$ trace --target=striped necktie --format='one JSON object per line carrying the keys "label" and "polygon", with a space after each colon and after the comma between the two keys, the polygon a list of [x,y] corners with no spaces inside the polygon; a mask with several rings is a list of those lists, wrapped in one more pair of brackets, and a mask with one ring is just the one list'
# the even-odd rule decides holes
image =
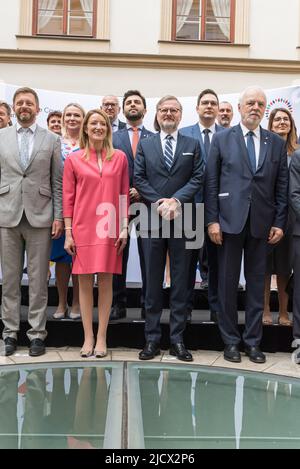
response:
{"label": "striped necktie", "polygon": [[173,161],[174,157],[173,150],[172,142],[173,138],[172,135],[167,135],[167,137],[165,139],[165,149],[164,151],[165,163],[169,171],[170,171],[173,165]]}

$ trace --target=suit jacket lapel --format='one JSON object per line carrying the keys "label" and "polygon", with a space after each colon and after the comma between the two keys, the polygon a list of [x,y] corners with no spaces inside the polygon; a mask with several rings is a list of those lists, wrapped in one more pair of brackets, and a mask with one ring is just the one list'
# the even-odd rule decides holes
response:
{"label": "suit jacket lapel", "polygon": [[182,154],[183,148],[183,140],[184,140],[181,134],[179,133],[178,133],[176,149],[174,157],[173,164],[171,169],[171,173],[174,168],[176,164],[178,159],[179,159],[181,154]]}
{"label": "suit jacket lapel", "polygon": [[34,138],[34,144],[33,149],[29,162],[28,166],[30,166],[35,158],[39,150],[44,139],[46,134],[46,130],[41,128],[42,127],[37,126],[36,131]]}
{"label": "suit jacket lapel", "polygon": [[257,167],[257,171],[261,168],[263,164],[266,157],[267,151],[269,147],[269,137],[267,133],[264,129],[260,128],[261,137],[260,144],[260,149],[258,165]]}
{"label": "suit jacket lapel", "polygon": [[205,149],[202,135],[200,129],[198,122],[194,127],[193,130],[193,137],[200,142],[201,152],[204,158],[205,164],[207,161],[207,157]]}
{"label": "suit jacket lapel", "polygon": [[17,126],[14,126],[12,134],[11,144],[12,146],[12,152],[15,156],[15,158],[19,166],[22,170],[23,173],[23,168],[21,163],[19,147],[18,140]]}
{"label": "suit jacket lapel", "polygon": [[162,146],[161,141],[161,137],[160,133],[156,133],[158,134],[155,134],[154,144],[154,148],[161,164],[165,170],[169,172],[169,171],[165,163],[165,160]]}
{"label": "suit jacket lapel", "polygon": [[134,159],[133,152],[132,153],[132,148],[129,135],[129,131],[127,129],[125,130],[124,130],[120,136],[123,142],[123,144],[126,150],[125,153],[129,156],[133,163]]}
{"label": "suit jacket lapel", "polygon": [[241,126],[239,125],[236,126],[232,128],[235,133],[236,139],[240,149],[243,157],[251,173],[253,174],[249,157],[244,137]]}

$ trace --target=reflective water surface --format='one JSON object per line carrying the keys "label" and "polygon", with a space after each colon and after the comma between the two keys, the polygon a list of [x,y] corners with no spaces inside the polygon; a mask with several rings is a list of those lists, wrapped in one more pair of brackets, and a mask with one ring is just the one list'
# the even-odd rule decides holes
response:
{"label": "reflective water surface", "polygon": [[121,448],[122,444],[127,448],[168,449],[235,448],[300,448],[300,380],[265,374],[199,367],[188,365],[176,365],[102,362],[98,363],[39,365],[0,368],[0,448],[61,448],[76,449]]}
{"label": "reflective water surface", "polygon": [[140,422],[145,448],[153,449],[160,448],[300,448],[300,380],[269,375],[220,370],[204,369],[197,367],[164,367],[154,366],[145,368],[138,365],[133,365],[132,374],[138,377],[142,418]]}
{"label": "reflective water surface", "polygon": [[47,449],[56,448],[84,448],[88,449],[103,448],[108,408],[108,398],[112,381],[112,367],[90,366],[86,368],[51,366],[47,365],[47,368],[35,367],[25,367],[0,370],[0,448],[17,448],[21,449],[36,448],[43,448]]}

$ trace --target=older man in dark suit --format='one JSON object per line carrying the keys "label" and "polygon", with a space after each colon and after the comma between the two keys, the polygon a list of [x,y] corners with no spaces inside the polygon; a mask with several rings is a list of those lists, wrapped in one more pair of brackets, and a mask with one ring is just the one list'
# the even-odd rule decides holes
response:
{"label": "older man in dark suit", "polygon": [[[182,361],[192,361],[192,356],[186,349],[183,342],[183,334],[186,322],[186,313],[188,278],[191,251],[187,250],[184,226],[177,221],[184,218],[187,211],[186,203],[195,212],[194,196],[200,189],[203,183],[204,164],[200,154],[200,145],[195,139],[181,135],[177,130],[182,116],[182,107],[179,101],[174,96],[166,96],[157,103],[156,125],[160,129],[160,133],[141,141],[139,146],[134,169],[135,186],[148,207],[149,222],[153,214],[158,213],[158,222],[156,228],[152,218],[148,242],[149,253],[147,271],[146,312],[145,335],[147,343],[138,357],[143,360],[151,359],[160,353],[160,341],[161,337],[160,320],[162,309],[162,288],[167,250],[169,252],[171,277],[172,281],[170,295],[170,353]],[[191,218],[185,226],[192,227],[196,215],[191,212]],[[165,229],[166,225],[170,230],[169,234]],[[176,216],[181,212],[182,216]]]}
{"label": "older man in dark suit", "polygon": [[285,142],[275,134],[263,129],[259,125],[264,115],[266,104],[266,94],[259,88],[249,88],[240,96],[239,109],[241,117],[241,124],[216,134],[213,138],[206,169],[205,200],[205,212],[209,235],[212,241],[219,246],[219,280],[218,284],[220,312],[219,325],[223,340],[225,344],[224,357],[228,361],[241,362],[239,347],[241,339],[238,327],[237,298],[237,290],[243,250],[246,284],[246,308],[245,327],[243,338],[246,353],[254,363],[265,363],[265,356],[259,348],[262,336],[262,316],[264,301],[264,281],[268,243],[274,245],[282,238],[287,220],[287,203],[288,181]]}
{"label": "older man in dark suit", "polygon": [[[137,149],[139,141],[154,135],[143,126],[143,120],[146,113],[146,98],[137,90],[129,90],[124,94],[123,103],[123,112],[126,118],[126,123],[125,128],[114,133],[113,138],[113,143],[114,147],[123,151],[127,155],[129,173],[130,187],[130,199],[131,203],[140,203],[140,197],[134,185],[133,179],[134,165]],[[110,320],[116,320],[126,316],[126,278],[130,241],[130,237],[128,237],[128,241],[123,253],[122,275],[114,275],[113,280],[113,304],[110,316]],[[141,317],[145,316],[146,269],[146,243],[143,243],[139,236],[137,240],[142,280],[142,286],[140,304],[141,302]],[[131,217],[130,222],[134,221],[134,217]]]}

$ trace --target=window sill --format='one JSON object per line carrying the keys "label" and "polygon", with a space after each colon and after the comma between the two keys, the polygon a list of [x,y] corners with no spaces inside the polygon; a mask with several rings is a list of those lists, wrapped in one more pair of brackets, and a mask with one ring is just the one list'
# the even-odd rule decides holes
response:
{"label": "window sill", "polygon": [[250,47],[250,44],[240,44],[228,42],[210,41],[204,41],[174,40],[169,41],[165,40],[159,40],[158,42],[159,44],[182,45],[206,46],[215,46],[213,47],[219,46],[224,47],[222,46],[229,47],[242,47],[246,48]]}
{"label": "window sill", "polygon": [[35,39],[42,40],[57,40],[78,41],[99,42],[103,42],[106,43],[111,41],[108,39],[100,39],[91,37],[71,36],[64,36],[44,35],[16,35],[17,40],[18,39],[30,39],[37,40]]}
{"label": "window sill", "polygon": [[73,37],[59,36],[38,36],[20,35],[16,35],[18,49],[30,51],[42,50],[46,52],[50,52],[57,51],[69,53],[69,52],[84,53],[106,53],[110,52],[110,40],[106,39]]}

